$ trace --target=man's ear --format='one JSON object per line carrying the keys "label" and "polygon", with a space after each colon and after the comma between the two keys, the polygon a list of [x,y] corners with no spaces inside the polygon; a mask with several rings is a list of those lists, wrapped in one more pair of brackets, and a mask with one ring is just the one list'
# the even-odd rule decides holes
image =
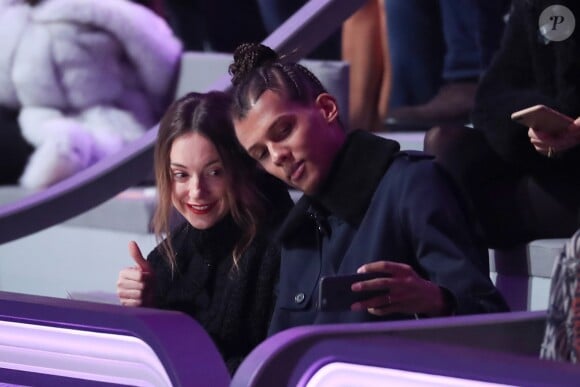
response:
{"label": "man's ear", "polygon": [[327,93],[320,93],[316,99],[315,103],[326,120],[329,123],[337,120],[338,116],[338,105],[336,99],[331,95]]}

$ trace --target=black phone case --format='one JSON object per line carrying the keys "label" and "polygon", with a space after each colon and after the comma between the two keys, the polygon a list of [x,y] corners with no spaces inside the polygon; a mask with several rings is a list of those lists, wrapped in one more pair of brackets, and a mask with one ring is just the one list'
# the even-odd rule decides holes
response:
{"label": "black phone case", "polygon": [[348,275],[330,276],[322,277],[320,280],[318,296],[318,309],[322,311],[341,311],[350,310],[351,305],[356,302],[368,299],[382,294],[387,295],[386,290],[374,291],[353,292],[350,287],[353,283],[372,279],[388,277],[386,273],[375,273],[364,273]]}

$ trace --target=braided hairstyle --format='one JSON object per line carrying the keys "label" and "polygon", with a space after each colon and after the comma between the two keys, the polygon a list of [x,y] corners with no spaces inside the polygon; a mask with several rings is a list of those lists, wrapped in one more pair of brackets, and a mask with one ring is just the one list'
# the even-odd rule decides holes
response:
{"label": "braided hairstyle", "polygon": [[229,67],[229,72],[232,77],[231,81],[234,86],[232,112],[234,119],[244,118],[252,105],[266,90],[271,90],[282,94],[290,101],[306,105],[312,104],[321,93],[326,93],[326,89],[314,74],[305,67],[297,63],[283,61],[284,57],[279,57],[277,53],[267,46],[257,43],[243,43],[234,50],[234,62]]}

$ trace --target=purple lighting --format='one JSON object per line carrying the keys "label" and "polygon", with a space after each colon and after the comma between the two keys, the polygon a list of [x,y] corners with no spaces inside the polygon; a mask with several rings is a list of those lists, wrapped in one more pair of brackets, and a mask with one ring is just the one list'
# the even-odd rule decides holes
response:
{"label": "purple lighting", "polygon": [[3,321],[0,321],[0,368],[8,369],[118,384],[152,386],[172,386],[171,381],[158,357],[148,344],[138,338],[131,336],[77,330]]}
{"label": "purple lighting", "polygon": [[444,376],[386,368],[363,365],[351,364],[340,362],[335,362],[324,365],[313,374],[304,384],[300,383],[299,386],[312,387],[346,387],[350,386],[365,387],[395,386],[402,387],[417,387],[432,386],[451,387],[455,386],[468,387],[487,387],[510,386],[506,384],[501,384],[472,380],[461,378]]}

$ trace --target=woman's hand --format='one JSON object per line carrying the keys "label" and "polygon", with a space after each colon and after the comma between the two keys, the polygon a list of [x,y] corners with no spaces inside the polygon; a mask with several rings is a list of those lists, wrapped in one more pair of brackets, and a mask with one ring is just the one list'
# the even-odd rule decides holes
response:
{"label": "woman's hand", "polygon": [[117,283],[117,294],[122,305],[127,306],[153,306],[153,273],[149,264],[143,256],[136,242],[132,241],[129,244],[129,252],[136,264],[135,266],[126,268],[120,271]]}
{"label": "woman's hand", "polygon": [[531,143],[538,152],[548,157],[554,156],[560,152],[570,149],[580,144],[580,116],[564,131],[560,133],[548,133],[540,130],[536,130],[533,128],[529,128],[528,133]]}
{"label": "woman's hand", "polygon": [[448,313],[448,308],[446,304],[442,289],[437,285],[420,277],[409,265],[388,261],[376,261],[362,266],[356,271],[360,273],[369,272],[378,272],[387,273],[391,276],[354,283],[351,288],[353,291],[378,290],[384,290],[384,294],[352,305],[350,310],[360,310],[367,309],[369,313],[381,316],[396,313],[412,314],[419,313],[431,316],[440,316]]}

